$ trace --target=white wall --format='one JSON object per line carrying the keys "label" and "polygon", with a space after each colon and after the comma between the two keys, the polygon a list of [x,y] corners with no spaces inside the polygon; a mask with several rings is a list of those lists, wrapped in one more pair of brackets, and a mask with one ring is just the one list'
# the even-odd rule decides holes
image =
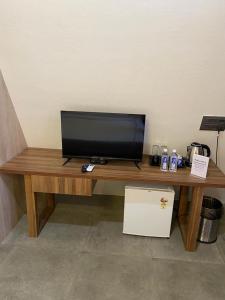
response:
{"label": "white wall", "polygon": [[[193,141],[207,143],[212,149],[215,157],[216,133],[199,131],[202,114],[225,115],[225,0],[219,0],[91,0],[66,0],[62,1],[56,0],[35,1],[25,0],[0,0],[0,64],[27,141],[30,146],[61,148],[59,110],[78,110],[145,113],[148,119],[145,141],[145,153],[149,152],[152,144],[160,142],[176,148],[183,154],[186,150],[186,145]],[[219,159],[220,165],[225,173],[225,136],[221,134]]]}

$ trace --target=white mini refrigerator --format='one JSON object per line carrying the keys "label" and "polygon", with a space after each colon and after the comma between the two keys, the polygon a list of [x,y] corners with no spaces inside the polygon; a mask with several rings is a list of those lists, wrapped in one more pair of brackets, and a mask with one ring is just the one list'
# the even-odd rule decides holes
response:
{"label": "white mini refrigerator", "polygon": [[169,186],[149,185],[139,185],[141,184],[133,185],[133,184],[125,187],[125,197],[124,214],[123,233],[136,235],[158,237],[169,237],[170,233],[172,217],[173,208],[175,192],[173,187]]}

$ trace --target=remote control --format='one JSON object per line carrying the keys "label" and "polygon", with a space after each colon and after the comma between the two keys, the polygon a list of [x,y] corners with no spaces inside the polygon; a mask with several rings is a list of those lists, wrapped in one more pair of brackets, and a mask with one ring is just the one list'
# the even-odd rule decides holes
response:
{"label": "remote control", "polygon": [[94,170],[95,165],[93,164],[89,164],[87,167],[87,171],[90,172],[92,172],[93,168]]}
{"label": "remote control", "polygon": [[92,172],[93,168],[94,170],[95,165],[91,164],[85,164],[83,165],[82,166],[81,171],[84,172]]}

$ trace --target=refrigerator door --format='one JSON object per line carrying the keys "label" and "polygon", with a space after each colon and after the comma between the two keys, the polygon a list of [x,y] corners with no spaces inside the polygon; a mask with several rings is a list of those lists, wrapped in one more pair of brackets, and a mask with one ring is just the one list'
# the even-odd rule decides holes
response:
{"label": "refrigerator door", "polygon": [[129,186],[125,188],[125,199],[124,216],[123,233],[130,234],[146,236],[165,237],[170,237],[170,231],[171,225],[173,206],[175,193],[172,187],[164,188],[154,187],[150,188],[142,187],[138,188],[137,186],[133,187]]}

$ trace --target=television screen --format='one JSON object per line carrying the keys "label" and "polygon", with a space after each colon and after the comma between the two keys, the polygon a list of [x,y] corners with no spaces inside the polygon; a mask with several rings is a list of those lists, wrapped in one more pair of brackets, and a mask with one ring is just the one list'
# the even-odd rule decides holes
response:
{"label": "television screen", "polygon": [[62,148],[63,152],[63,157],[68,158],[78,157],[83,158],[92,158],[113,159],[132,160],[138,161],[142,160],[145,123],[145,115],[113,113],[90,112],[70,111],[61,111]]}

